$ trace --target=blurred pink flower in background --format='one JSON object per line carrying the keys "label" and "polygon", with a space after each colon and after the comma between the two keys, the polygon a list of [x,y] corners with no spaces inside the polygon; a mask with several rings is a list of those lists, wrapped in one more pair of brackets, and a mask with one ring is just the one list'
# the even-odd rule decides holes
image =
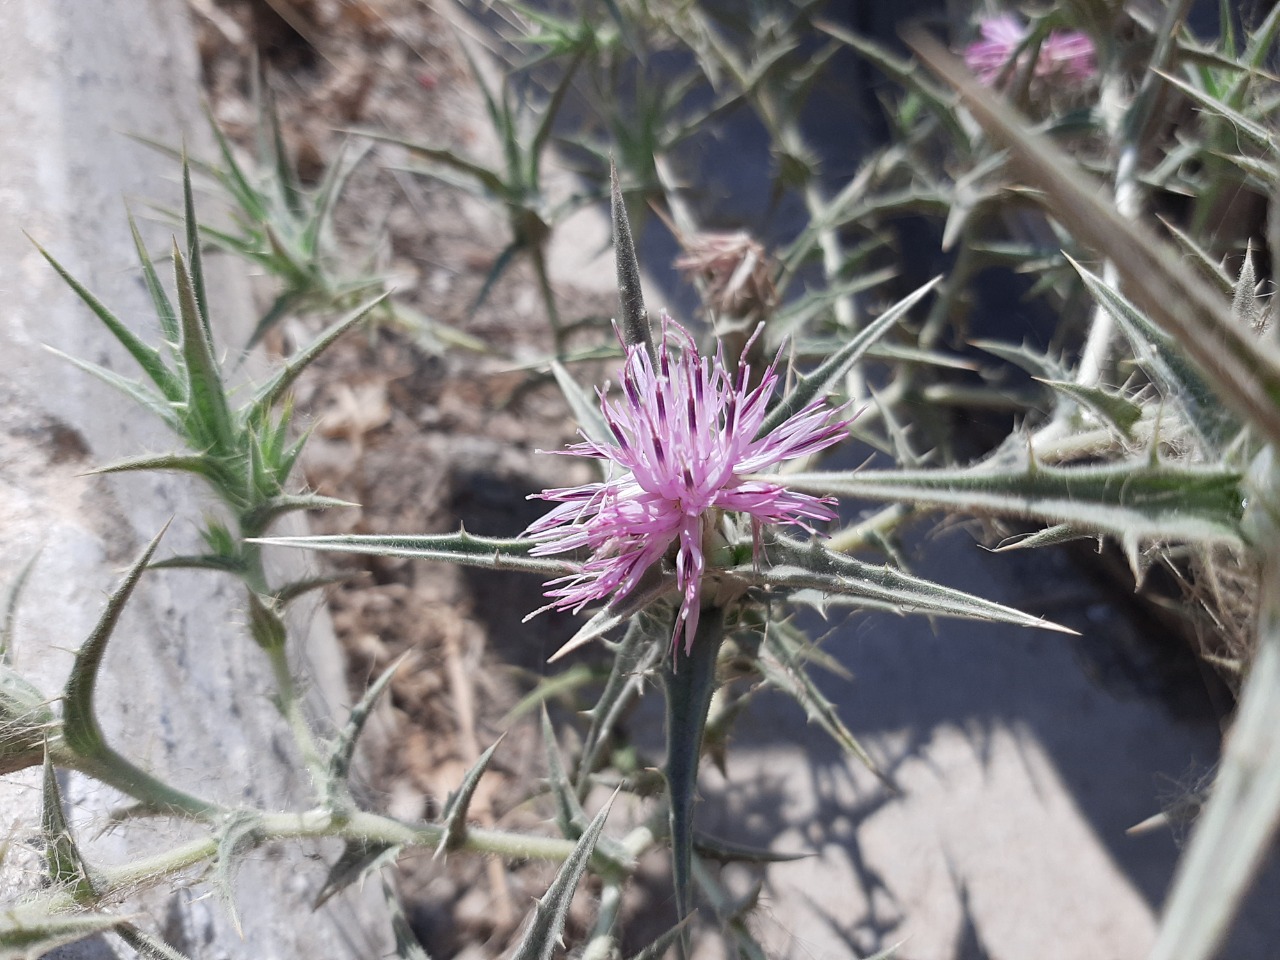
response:
{"label": "blurred pink flower in background", "polygon": [[578,572],[546,584],[552,608],[578,610],[597,600],[620,601],[636,588],[646,571],[675,549],[672,561],[682,599],[673,634],[673,645],[683,633],[687,653],[698,627],[702,580],[706,566],[704,536],[713,527],[715,510],[747,513],[755,523],[786,523],[808,528],[807,520],[834,520],[829,500],[789,491],[778,482],[743,478],[784,461],[823,450],[844,437],[849,420],[821,399],[811,402],[765,436],[758,436],[778,381],[777,358],[766,370],[758,386],[749,390],[749,369],[741,363],[732,376],[719,349],[713,358],[701,356],[690,333],[665,315],[656,364],[643,347],[629,346],[623,370],[623,396],[614,402],[601,393],[601,409],[614,438],[612,443],[588,439],[557,452],[606,460],[622,470],[604,482],[544,491],[533,496],[560,504],[524,532],[538,542],[534,556],[577,551],[590,552]]}
{"label": "blurred pink flower in background", "polygon": [[[980,21],[979,28],[982,39],[971,44],[965,49],[965,62],[983,84],[994,85],[1028,35],[1027,27],[1013,14],[1004,14]],[[1074,83],[1084,83],[1096,75],[1096,56],[1093,42],[1082,32],[1071,30],[1055,30],[1041,43],[1034,70],[1034,76],[1043,79],[1059,78]]]}

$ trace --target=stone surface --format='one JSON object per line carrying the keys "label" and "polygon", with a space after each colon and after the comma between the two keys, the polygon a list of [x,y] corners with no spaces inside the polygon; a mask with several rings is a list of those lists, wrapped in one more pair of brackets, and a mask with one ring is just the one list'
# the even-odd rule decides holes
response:
{"label": "stone surface", "polygon": [[[87,477],[85,471],[112,459],[176,446],[162,428],[113,390],[45,350],[44,344],[132,376],[131,361],[21,234],[27,231],[135,329],[156,338],[152,309],[137,273],[125,215],[125,199],[144,214],[143,199],[176,203],[176,164],[126,136],[135,134],[206,150],[209,139],[199,110],[198,65],[182,0],[107,0],[89,5],[73,0],[18,0],[6,4],[0,48],[0,133],[8,147],[0,161],[0,352],[0,582],[7,583],[38,549],[40,555],[17,616],[14,663],[51,698],[59,691],[74,651],[91,629],[121,570],[170,518],[176,518],[159,554],[194,551],[198,544],[196,524],[210,506],[189,478],[154,475]],[[240,594],[230,580],[203,573],[165,572],[145,576],[108,651],[99,696],[107,738],[119,749],[184,788],[226,803],[288,810],[309,803],[292,742],[270,703],[268,666],[246,634]],[[244,936],[235,933],[228,910],[188,878],[122,905],[150,918],[141,924],[194,956],[214,958],[373,957],[387,949],[387,920],[376,898],[352,893],[312,915],[311,904],[326,868],[297,845],[260,850],[241,872],[236,894]],[[152,821],[105,829],[104,816],[121,798],[76,774],[62,779],[72,822],[92,861],[117,864],[164,848],[184,832]],[[0,872],[4,900],[39,883],[38,855],[31,842],[39,816],[38,771],[29,770],[0,781],[0,834],[14,841]],[[242,343],[254,320],[241,267],[211,264],[216,329],[224,344]],[[325,616],[312,612],[304,642],[319,713],[346,700],[334,641]],[[61,957],[132,955],[109,937],[62,950]],[[154,255],[164,258],[170,229],[143,224]]]}

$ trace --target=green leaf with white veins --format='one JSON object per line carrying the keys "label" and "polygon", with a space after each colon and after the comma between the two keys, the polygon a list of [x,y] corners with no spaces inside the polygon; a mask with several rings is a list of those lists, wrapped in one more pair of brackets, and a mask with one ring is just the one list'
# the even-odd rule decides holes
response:
{"label": "green leaf with white veins", "polygon": [[1136,358],[1164,395],[1183,410],[1189,425],[1209,452],[1219,451],[1240,431],[1239,423],[1223,405],[1199,371],[1186,357],[1175,338],[1164,332],[1110,285],[1067,256],[1068,260],[1075,268],[1098,303],[1112,315],[1129,340]]}
{"label": "green leaf with white veins", "polygon": [[255,539],[248,542],[296,548],[441,561],[489,569],[522,571],[547,575],[562,575],[577,572],[577,566],[567,561],[530,556],[530,552],[537,544],[532,540],[479,537],[461,531],[455,534],[415,536],[375,535],[350,535]]}
{"label": "green leaf with white veins", "polygon": [[1068,524],[1079,530],[1112,535],[1127,543],[1159,541],[1218,543],[1238,547],[1244,545],[1240,528],[1244,497],[1240,472],[1218,466],[1210,467],[1126,463],[1110,465],[1059,467],[1036,465],[1014,469],[971,468],[953,470],[814,472],[786,476],[787,487],[796,491],[847,498],[911,503],[928,507],[1020,518],[1050,524]]}
{"label": "green leaf with white veins", "polygon": [[826,604],[882,610],[899,614],[918,614],[1005,623],[1069,633],[1074,631],[1015,609],[913,576],[891,567],[869,564],[831,550],[816,540],[805,543],[773,534],[766,539],[765,552],[772,562],[760,568],[751,562],[726,571],[731,575],[754,586],[788,593],[819,594]]}

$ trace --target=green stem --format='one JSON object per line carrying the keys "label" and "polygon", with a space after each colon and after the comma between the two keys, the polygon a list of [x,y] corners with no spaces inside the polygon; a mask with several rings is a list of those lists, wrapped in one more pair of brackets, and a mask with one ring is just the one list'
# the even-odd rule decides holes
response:
{"label": "green stem", "polygon": [[[262,843],[332,837],[372,844],[389,844],[435,849],[446,829],[436,824],[408,825],[377,814],[357,812],[344,819],[336,818],[329,810],[316,809],[300,813],[262,814],[258,822],[257,835]],[[98,891],[100,901],[109,901],[117,896],[161,884],[178,873],[204,863],[216,855],[219,844],[217,836],[206,836],[120,867],[103,869]],[[557,838],[520,835],[501,831],[470,828],[459,848],[482,854],[495,854],[511,860],[533,859],[563,862],[576,847],[573,841]],[[69,892],[58,889],[28,900],[22,905],[21,911],[37,917],[66,912],[81,907]]]}
{"label": "green stem", "polygon": [[53,761],[58,765],[68,767],[98,780],[133,798],[148,812],[169,814],[189,819],[208,821],[218,818],[226,812],[223,807],[184,792],[161,781],[104,744],[101,748],[88,755],[74,753],[65,749],[56,750]]}
{"label": "green stem", "polygon": [[587,945],[581,956],[581,960],[608,960],[616,955],[617,945],[612,933],[622,906],[623,896],[623,888],[620,882],[612,881],[605,883],[601,891],[599,905],[592,933]]}
{"label": "green stem", "polygon": [[545,307],[553,335],[557,356],[562,356],[565,348],[564,331],[556,303],[556,298],[550,280],[546,262],[545,251],[541,245],[536,244],[531,247],[530,252],[539,288]]}
{"label": "green stem", "polygon": [[[670,800],[670,829],[677,914],[680,920],[690,913],[693,834],[693,812],[703,738],[712,696],[715,690],[715,675],[718,652],[725,638],[724,611],[716,606],[704,610],[688,656],[677,650],[675,658],[664,677],[667,689],[667,756],[665,770]],[[681,955],[688,955],[686,943]]]}
{"label": "green stem", "polygon": [[283,646],[266,648],[276,686],[277,706],[292,734],[306,768],[312,777],[316,788],[323,788],[327,774],[327,766],[305,716],[301,697],[288,662],[287,650]]}

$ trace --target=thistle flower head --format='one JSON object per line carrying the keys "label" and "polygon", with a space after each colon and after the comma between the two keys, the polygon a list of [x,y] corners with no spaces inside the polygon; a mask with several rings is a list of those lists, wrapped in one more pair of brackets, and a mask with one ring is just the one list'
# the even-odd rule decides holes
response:
{"label": "thistle flower head", "polygon": [[[1013,14],[1005,14],[980,21],[979,29],[982,39],[969,45],[963,54],[966,64],[984,85],[996,84],[1028,35],[1027,27]],[[1077,84],[1087,82],[1096,74],[1095,48],[1089,37],[1077,30],[1052,31],[1041,44],[1034,68],[1034,76],[1042,80],[1057,78]]]}
{"label": "thistle flower head", "polygon": [[778,380],[776,358],[755,387],[749,387],[749,369],[742,364],[731,374],[719,349],[714,357],[701,356],[690,333],[664,315],[662,340],[653,359],[643,347],[627,347],[620,398],[612,399],[600,392],[601,408],[612,435],[612,443],[587,439],[560,452],[607,461],[614,469],[609,480],[533,495],[559,504],[524,533],[538,542],[534,555],[582,552],[588,555],[577,572],[546,584],[552,608],[578,610],[599,599],[616,603],[636,589],[646,571],[660,562],[670,562],[681,597],[672,643],[683,635],[687,653],[697,629],[706,561],[705,539],[714,528],[718,510],[749,514],[754,524],[787,523],[811,529],[807,521],[835,519],[829,500],[789,491],[778,482],[745,478],[784,461],[823,450],[843,437],[849,419],[819,398],[767,434],[758,436]]}

